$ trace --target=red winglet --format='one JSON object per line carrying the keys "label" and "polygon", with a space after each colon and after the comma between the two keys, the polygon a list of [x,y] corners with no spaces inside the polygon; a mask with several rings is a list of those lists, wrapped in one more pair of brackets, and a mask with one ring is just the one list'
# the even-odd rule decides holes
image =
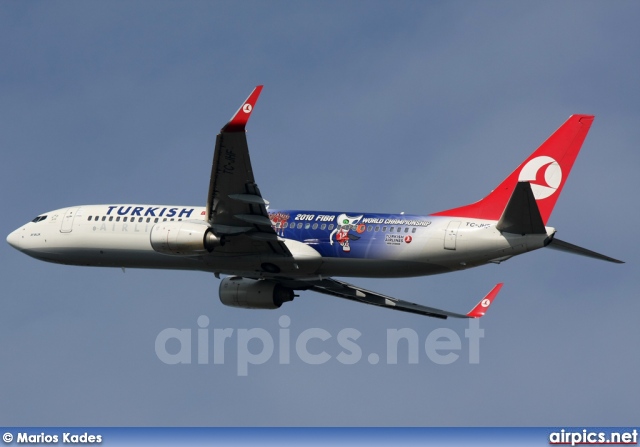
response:
{"label": "red winglet", "polygon": [[245,132],[245,127],[250,117],[259,96],[262,90],[263,86],[259,84],[253,91],[227,124],[221,129],[221,132]]}
{"label": "red winglet", "polygon": [[486,312],[501,289],[504,283],[499,283],[466,315],[470,318],[479,318],[485,315]]}

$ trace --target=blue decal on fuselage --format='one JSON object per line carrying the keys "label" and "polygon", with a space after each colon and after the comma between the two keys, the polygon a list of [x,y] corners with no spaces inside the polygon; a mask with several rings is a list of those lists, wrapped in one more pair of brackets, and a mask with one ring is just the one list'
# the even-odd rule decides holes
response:
{"label": "blue decal on fuselage", "polygon": [[385,257],[394,252],[402,252],[411,248],[415,237],[421,235],[432,222],[427,216],[414,216],[358,213],[315,212],[291,210],[270,210],[269,215],[275,231],[280,237],[300,241],[312,247],[325,257],[363,258],[380,256]]}

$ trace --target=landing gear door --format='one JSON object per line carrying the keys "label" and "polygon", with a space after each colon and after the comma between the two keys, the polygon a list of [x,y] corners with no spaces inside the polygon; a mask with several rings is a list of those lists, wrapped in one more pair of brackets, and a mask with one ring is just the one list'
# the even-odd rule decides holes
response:
{"label": "landing gear door", "polygon": [[74,218],[75,218],[78,208],[70,208],[66,210],[64,216],[63,214],[60,230],[61,233],[68,233],[72,231]]}
{"label": "landing gear door", "polygon": [[446,230],[444,241],[444,249],[451,250],[456,250],[456,242],[457,238],[458,230],[462,222],[456,221],[451,221],[448,226]]}

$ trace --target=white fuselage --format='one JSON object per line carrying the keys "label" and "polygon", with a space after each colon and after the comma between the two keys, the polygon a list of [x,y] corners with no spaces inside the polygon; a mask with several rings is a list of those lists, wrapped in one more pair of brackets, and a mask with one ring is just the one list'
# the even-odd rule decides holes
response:
{"label": "white fuselage", "polygon": [[[196,270],[251,277],[279,277],[302,278],[341,276],[384,277],[403,277],[429,275],[474,267],[491,262],[497,263],[516,255],[544,247],[546,239],[556,231],[547,226],[547,234],[521,236],[497,231],[495,221],[450,217],[359,214],[359,222],[340,232],[339,218],[347,215],[334,212],[309,212],[287,211],[273,213],[290,216],[290,226],[274,221],[274,228],[293,256],[293,263],[271,253],[256,254],[245,248],[251,243],[246,234],[235,237],[245,239],[243,243],[232,242],[209,253],[187,256],[174,256],[156,252],[150,242],[150,235],[155,224],[174,221],[205,221],[205,208],[157,205],[88,205],[50,211],[15,230],[6,239],[12,246],[37,259],[62,264],[111,267]],[[260,267],[266,262],[280,266],[278,274],[266,272]]]}

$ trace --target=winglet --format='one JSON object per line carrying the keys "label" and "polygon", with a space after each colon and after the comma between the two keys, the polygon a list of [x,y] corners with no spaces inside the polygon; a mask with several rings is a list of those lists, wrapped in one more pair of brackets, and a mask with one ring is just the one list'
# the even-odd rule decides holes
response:
{"label": "winglet", "polygon": [[501,289],[504,283],[499,283],[468,313],[467,312],[467,317],[472,318],[479,318],[485,315],[486,312]]}
{"label": "winglet", "polygon": [[245,132],[245,127],[250,117],[254,107],[261,92],[264,85],[258,85],[253,91],[227,124],[221,129],[221,132]]}

